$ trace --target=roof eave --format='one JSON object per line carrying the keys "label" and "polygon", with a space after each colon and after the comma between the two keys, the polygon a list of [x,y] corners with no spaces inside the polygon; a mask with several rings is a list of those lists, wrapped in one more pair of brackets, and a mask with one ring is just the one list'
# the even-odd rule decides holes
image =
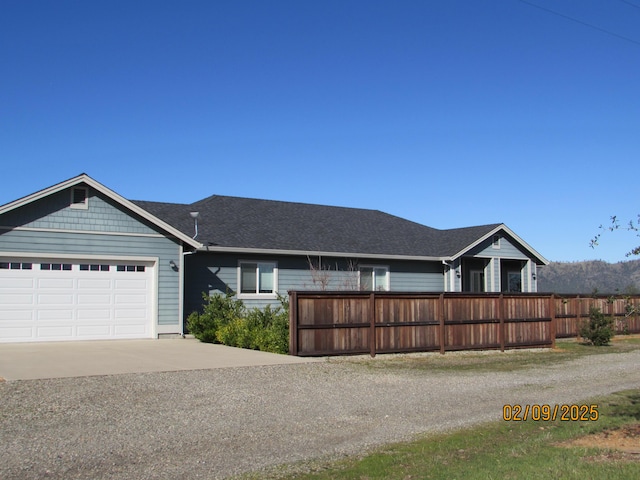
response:
{"label": "roof eave", "polygon": [[325,257],[358,258],[382,259],[397,260],[430,261],[441,261],[447,259],[443,257],[426,256],[414,255],[382,254],[371,253],[353,252],[318,251],[314,250],[278,249],[237,247],[212,246],[203,246],[197,250],[203,252],[234,253],[273,255],[302,256],[321,256]]}

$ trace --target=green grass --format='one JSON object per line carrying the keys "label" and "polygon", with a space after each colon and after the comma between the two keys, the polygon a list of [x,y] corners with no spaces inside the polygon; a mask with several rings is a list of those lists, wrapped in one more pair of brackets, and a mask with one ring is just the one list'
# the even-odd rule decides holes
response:
{"label": "green grass", "polygon": [[527,368],[548,366],[584,356],[627,352],[640,349],[640,336],[617,336],[609,346],[596,347],[580,343],[573,339],[556,341],[556,349],[526,350],[513,350],[502,353],[498,351],[472,352],[449,352],[443,355],[437,353],[409,355],[380,355],[373,359],[360,357],[344,358],[339,360],[370,369],[390,371],[397,370],[423,370],[448,372],[453,371],[475,371],[479,372],[500,371],[514,371]]}
{"label": "green grass", "polygon": [[389,479],[559,479],[640,479],[640,455],[627,454],[601,457],[602,449],[564,446],[558,444],[588,434],[640,422],[640,390],[632,390],[589,401],[599,405],[600,418],[594,422],[509,422],[501,421],[448,434],[431,435],[412,442],[393,445],[357,459],[350,459],[325,465],[314,465],[315,473],[298,474],[288,477],[277,474],[277,478],[291,478],[313,480],[343,479],[358,480]]}

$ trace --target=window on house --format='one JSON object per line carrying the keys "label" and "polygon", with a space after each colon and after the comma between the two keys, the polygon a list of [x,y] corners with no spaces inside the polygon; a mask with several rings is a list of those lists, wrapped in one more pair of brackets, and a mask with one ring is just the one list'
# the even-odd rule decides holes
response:
{"label": "window on house", "polygon": [[77,209],[88,209],[88,188],[84,187],[73,187],[71,190],[71,203],[69,207]]}
{"label": "window on house", "polygon": [[381,291],[385,291],[389,290],[389,268],[385,266],[361,266],[359,270],[360,290],[370,291],[372,290]]}
{"label": "window on house", "polygon": [[495,249],[500,249],[500,235],[494,235],[492,241],[492,247]]}
{"label": "window on house", "polygon": [[277,289],[276,283],[277,271],[277,267],[275,263],[263,262],[241,262],[239,268],[239,285],[241,294],[274,294]]}

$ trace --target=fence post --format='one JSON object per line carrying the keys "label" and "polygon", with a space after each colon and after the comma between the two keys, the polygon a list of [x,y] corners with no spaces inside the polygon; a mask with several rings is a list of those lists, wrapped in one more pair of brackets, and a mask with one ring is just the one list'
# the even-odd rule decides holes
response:
{"label": "fence post", "polygon": [[501,352],[505,352],[505,332],[504,309],[504,295],[500,292],[499,298],[498,311],[499,319],[500,325],[499,323],[499,328],[500,346]]}
{"label": "fence post", "polygon": [[375,309],[375,292],[371,292],[369,296],[370,321],[370,354],[372,358],[376,356],[376,329],[375,322],[376,318]]}
{"label": "fence post", "polygon": [[445,308],[444,293],[439,294],[439,318],[440,328],[439,335],[440,349],[440,353],[444,355],[446,350],[445,347]]}
{"label": "fence post", "polygon": [[551,319],[550,333],[551,337],[551,348],[555,348],[556,344],[556,333],[557,335],[556,328],[556,309],[555,294],[552,293],[549,300],[549,304]]}
{"label": "fence post", "polygon": [[581,321],[581,303],[580,294],[575,297],[574,309],[575,313],[575,317],[576,319],[574,323],[574,333],[576,338],[578,338],[579,334],[579,325]]}
{"label": "fence post", "polygon": [[289,293],[289,354],[294,356],[298,356],[298,313],[297,292],[294,291]]}

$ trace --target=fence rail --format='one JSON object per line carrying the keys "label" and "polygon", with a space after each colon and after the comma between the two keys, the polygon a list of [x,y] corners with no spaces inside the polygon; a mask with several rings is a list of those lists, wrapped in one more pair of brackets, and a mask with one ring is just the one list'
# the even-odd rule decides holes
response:
{"label": "fence rail", "polygon": [[509,349],[527,347],[553,347],[557,338],[577,336],[580,322],[588,317],[590,307],[596,307],[616,319],[617,333],[640,333],[640,320],[637,311],[640,306],[640,297],[589,297],[576,295],[484,293],[480,294],[446,293],[352,292],[324,292],[290,291],[290,351],[291,355],[308,356],[390,353],[425,351],[445,351],[480,349]]}

